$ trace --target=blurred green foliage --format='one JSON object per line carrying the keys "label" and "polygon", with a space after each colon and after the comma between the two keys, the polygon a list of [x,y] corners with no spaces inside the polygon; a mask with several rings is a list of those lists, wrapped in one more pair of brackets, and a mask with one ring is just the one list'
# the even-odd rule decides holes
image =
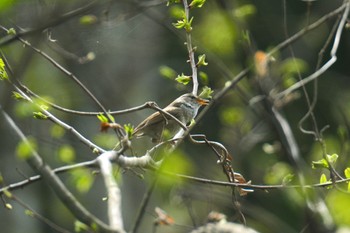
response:
{"label": "blurred green foliage", "polygon": [[[281,2],[249,0],[245,1],[226,0],[222,1],[208,1],[200,8],[190,10],[190,18],[186,20],[182,4],[148,6],[141,9],[128,2],[100,1],[98,7],[94,7],[73,18],[46,29],[28,34],[25,39],[50,56],[61,66],[80,80],[108,110],[121,110],[152,100],[162,107],[184,92],[191,91],[191,68],[188,64],[188,53],[186,45],[186,31],[191,33],[196,61],[200,63],[199,74],[200,88],[204,88],[206,97],[217,94],[225,87],[229,86],[240,71],[251,66],[255,50],[267,51],[286,39],[285,29],[292,35],[339,5],[341,1],[311,1],[310,9],[305,1],[286,1],[286,28]],[[291,161],[271,117],[264,104],[265,99],[259,91],[259,84],[267,84],[272,93],[282,91],[299,81],[299,73],[303,78],[315,70],[318,58],[335,20],[331,19],[320,27],[296,40],[289,49],[284,48],[273,55],[276,61],[269,63],[269,77],[257,81],[253,68],[223,99],[215,102],[193,129],[193,133],[205,133],[208,139],[222,143],[233,156],[233,168],[254,184],[299,184],[298,168]],[[312,135],[303,134],[298,127],[299,121],[309,111],[303,91],[298,91],[299,98],[292,98],[286,103],[279,105],[278,109],[289,123],[300,151],[301,160],[306,160],[302,171],[308,184],[328,181],[330,176],[322,153],[339,156],[332,164],[337,171],[349,179],[350,126],[348,63],[349,50],[345,31],[338,51],[336,64],[319,79],[317,103],[313,111],[319,129],[329,125],[323,133],[324,148]],[[29,137],[30,145],[19,141],[6,123],[0,126],[2,155],[0,159],[0,169],[4,183],[9,184],[19,179],[17,170],[28,176],[33,173],[27,171],[28,167],[23,161],[31,155],[32,149],[36,149],[51,167],[93,159],[97,156],[69,132],[49,121],[39,121],[33,118],[33,113],[41,111],[17,93],[13,99],[10,83],[4,80],[0,83],[0,103]],[[212,185],[192,183],[162,174],[147,209],[144,232],[150,232],[153,219],[151,212],[154,206],[165,206],[167,211],[178,216],[177,225],[172,228],[156,229],[162,232],[188,232],[186,226],[205,222],[206,215],[213,209],[225,213],[230,221],[238,221],[237,212],[232,203],[231,189]],[[59,69],[30,48],[15,41],[1,47],[12,68],[15,77],[35,93],[60,106],[76,110],[101,112],[101,110],[81,88]],[[320,220],[307,213],[307,200],[301,189],[256,190],[245,197],[233,197],[241,206],[248,225],[253,224],[262,232],[312,232],[310,226],[321,225]],[[12,34],[35,29],[84,4],[80,1],[45,1],[1,0],[0,5],[0,22]],[[163,171],[227,181],[214,151],[205,145],[195,145],[186,140],[172,155],[160,151],[155,154],[154,160],[167,157]],[[115,175],[122,189],[123,213],[127,229],[131,225],[144,194],[154,173],[140,168],[121,169],[116,166]],[[105,206],[101,199],[106,195],[101,176],[90,169],[78,169],[59,176],[63,182],[78,192],[83,204],[99,216],[105,217]],[[25,200],[41,214],[57,221],[72,232],[74,218],[52,192],[47,191],[43,182],[38,182],[36,187],[14,191],[24,195]],[[107,133],[99,132],[99,122],[96,118],[65,113],[49,107],[49,111],[102,148],[111,150],[118,144],[117,136],[111,130]],[[339,186],[342,190],[321,188],[306,190],[312,199],[316,191],[323,198],[337,226],[350,226],[349,195],[341,191],[349,190],[350,182]],[[29,228],[36,232],[48,232],[52,230],[33,221],[22,221],[23,212],[10,215],[5,211],[0,211],[0,228],[5,232],[19,232]],[[128,133],[146,114],[141,111],[115,116],[115,121],[123,125]],[[125,152],[129,156],[143,155],[152,145],[140,140],[141,146]],[[0,59],[0,79],[6,79],[11,74]],[[332,40],[324,50],[323,65],[327,60]],[[305,128],[313,130],[314,122],[309,118],[304,123]],[[315,92],[312,83],[305,86],[311,98]],[[77,222],[75,229],[85,231],[87,227]],[[46,107],[46,103],[34,98],[36,104]],[[15,150],[20,161],[13,161],[12,155]],[[1,31],[0,41],[10,35]],[[321,169],[312,170],[313,160],[318,165]],[[107,117],[102,116],[100,122],[108,122]],[[290,48],[294,51],[295,57],[291,57]],[[11,204],[15,210],[19,207]]]}

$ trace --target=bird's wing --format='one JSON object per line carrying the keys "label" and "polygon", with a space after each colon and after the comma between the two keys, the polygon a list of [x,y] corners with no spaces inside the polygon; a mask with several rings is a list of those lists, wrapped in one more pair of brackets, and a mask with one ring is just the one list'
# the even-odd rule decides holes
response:
{"label": "bird's wing", "polygon": [[138,135],[140,133],[139,131],[143,129],[146,125],[148,127],[150,126],[158,123],[165,120],[164,119],[163,116],[160,115],[160,112],[156,112],[152,114],[143,121],[134,129],[133,133],[134,135]]}

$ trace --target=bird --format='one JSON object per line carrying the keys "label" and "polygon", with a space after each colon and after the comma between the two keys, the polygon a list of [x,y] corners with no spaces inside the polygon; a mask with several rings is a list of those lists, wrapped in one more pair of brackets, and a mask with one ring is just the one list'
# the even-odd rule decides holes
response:
{"label": "bird", "polygon": [[[175,135],[182,129],[181,125],[169,116],[167,116],[159,111],[158,111],[145,118],[140,124],[134,128],[132,135],[137,137],[150,136],[153,143],[158,143],[162,141],[162,140],[166,131],[167,136],[171,138]],[[209,101],[205,99],[198,97],[191,93],[187,93],[182,95],[169,104],[169,105],[162,109],[165,112],[170,114],[176,118],[181,122],[186,125],[196,116],[200,107],[203,106],[208,105]]]}

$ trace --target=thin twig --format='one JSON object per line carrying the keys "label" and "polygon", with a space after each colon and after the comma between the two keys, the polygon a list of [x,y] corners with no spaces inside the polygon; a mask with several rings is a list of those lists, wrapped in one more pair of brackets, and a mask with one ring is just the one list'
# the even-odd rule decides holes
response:
{"label": "thin twig", "polygon": [[66,187],[60,179],[56,175],[47,164],[45,164],[38,153],[34,149],[26,137],[9,115],[3,110],[1,110],[2,115],[4,116],[6,121],[9,125],[16,133],[20,138],[30,149],[30,154],[26,160],[31,167],[35,170],[46,180],[47,184],[51,187],[62,202],[71,212],[75,217],[87,225],[96,224],[99,229],[103,232],[118,232],[111,229],[104,223],[87,210],[74,196]]}
{"label": "thin twig", "polygon": [[[198,93],[198,85],[199,87],[198,81],[197,68],[195,60],[194,51],[192,44],[191,31],[192,30],[186,30],[186,42],[189,58],[189,62],[191,67],[192,73],[193,90],[192,92],[195,97]],[[185,14],[185,16],[188,21],[190,21],[190,17],[189,8],[187,0],[182,0],[184,8]]]}
{"label": "thin twig", "polygon": [[[308,28],[314,27],[315,24],[322,23],[322,22],[330,17],[339,13],[343,10],[342,18],[338,26],[336,34],[334,40],[332,48],[330,54],[331,58],[319,69],[307,77],[300,81],[296,83],[287,89],[279,93],[274,96],[275,99],[279,99],[282,98],[287,95],[310,82],[319,77],[326,71],[336,62],[337,58],[336,54],[339,46],[339,44],[341,37],[349,12],[350,5],[349,1],[346,1],[343,5],[336,10],[327,15],[323,17],[315,23],[301,31],[304,31]],[[287,41],[291,41],[288,44],[292,41],[291,38],[294,38],[298,33],[288,39]],[[270,52],[271,55],[274,52]],[[275,49],[272,51],[275,51],[276,47]]]}

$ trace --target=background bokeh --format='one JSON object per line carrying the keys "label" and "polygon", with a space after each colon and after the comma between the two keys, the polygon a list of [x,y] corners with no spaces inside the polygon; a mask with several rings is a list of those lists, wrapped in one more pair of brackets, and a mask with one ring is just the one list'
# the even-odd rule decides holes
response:
{"label": "background bokeh", "polygon": [[[0,24],[4,27],[22,31],[51,26],[23,38],[50,56],[58,63],[76,76],[108,110],[120,110],[140,105],[151,100],[163,107],[183,93],[191,91],[192,85],[185,86],[163,76],[161,71],[170,67],[178,74],[191,74],[183,31],[175,29],[172,24],[181,10],[181,5],[166,6],[165,1],[101,1],[83,13],[53,25],[49,24],[66,13],[87,5],[86,1],[22,0],[1,0],[0,5]],[[232,0],[207,1],[203,8],[190,10],[194,17],[193,30],[193,43],[197,48],[195,56],[206,53],[209,65],[200,69],[209,78],[201,80],[201,87],[208,84],[217,93],[239,72],[252,64],[254,52],[258,50],[267,51],[286,39],[286,34],[291,35],[340,6],[343,1],[337,0],[330,1]],[[233,168],[255,184],[280,184],[285,176],[297,172],[281,146],[280,139],[265,114],[255,105],[249,105],[249,100],[259,94],[253,68],[248,76],[211,108],[194,129],[192,133],[205,133],[208,139],[221,142],[233,156]],[[171,227],[161,226],[157,232],[188,232],[195,225],[203,224],[209,212],[213,210],[225,213],[230,221],[239,221],[238,214],[232,203],[231,188],[179,180],[172,177],[161,177],[150,200],[140,232],[151,232],[154,216],[154,207],[159,206],[175,218],[176,225]],[[322,135],[327,147],[327,153],[340,155],[334,168],[342,175],[345,168],[349,166],[350,93],[349,70],[349,31],[344,29],[337,54],[337,62],[324,74],[320,77],[317,85],[318,101],[314,111],[319,129],[329,125]],[[101,111],[98,107],[75,82],[30,48],[16,41],[1,46],[1,50],[11,64],[15,77],[40,96],[66,108],[83,111]],[[280,189],[276,190],[257,190],[245,197],[237,197],[248,225],[262,232],[319,232],[323,223],[307,211],[305,198],[299,189]],[[52,167],[89,160],[95,156],[89,149],[68,132],[64,132],[50,122],[34,119],[32,115],[33,110],[29,104],[14,100],[12,96],[13,87],[3,80],[0,84],[0,103],[3,109],[11,115],[26,135],[35,138],[40,155]],[[298,80],[298,69],[304,78],[315,70],[319,54],[337,19],[333,17],[311,32],[306,34],[292,44],[274,55],[276,61],[270,64],[273,85],[283,90]],[[226,177],[217,163],[217,158],[210,148],[185,141],[174,153],[168,169],[175,172],[216,180],[226,181]],[[298,123],[308,110],[304,93],[298,90],[296,98],[281,109],[295,135],[305,166],[303,172],[308,183],[318,183],[321,173],[330,174],[325,170],[311,168],[311,162],[322,159],[321,147],[311,135],[303,134],[298,127]],[[40,214],[70,231],[74,231],[74,218],[45,183],[38,182],[12,192]],[[105,189],[101,177],[87,169],[59,175],[69,188],[87,208],[106,221]],[[146,170],[122,171],[116,167],[116,175],[122,191],[124,221],[126,229],[130,230],[143,197],[155,173]],[[1,116],[0,131],[0,171],[6,185],[17,182],[35,174],[23,160],[15,155],[19,139]],[[12,211],[0,206],[0,228],[2,232],[54,232],[48,226],[25,214],[25,209],[12,201]],[[112,133],[99,133],[99,120],[95,117],[72,115],[52,109],[53,114],[72,126],[89,139],[106,149],[112,149],[116,143],[116,136]],[[316,190],[331,213],[330,217],[337,227],[350,226],[350,195],[339,190],[326,188]],[[153,111],[144,110],[114,117],[118,123],[135,125]],[[134,154],[141,155],[152,145],[146,138],[134,141]],[[323,64],[328,58],[332,41],[325,49]],[[309,84],[305,87],[311,97],[315,90],[313,84]],[[303,125],[310,130],[313,123],[309,119]],[[0,31],[0,43],[6,36],[6,31]],[[298,61],[298,65],[293,61],[290,48]],[[143,180],[137,174],[144,174]]]}

